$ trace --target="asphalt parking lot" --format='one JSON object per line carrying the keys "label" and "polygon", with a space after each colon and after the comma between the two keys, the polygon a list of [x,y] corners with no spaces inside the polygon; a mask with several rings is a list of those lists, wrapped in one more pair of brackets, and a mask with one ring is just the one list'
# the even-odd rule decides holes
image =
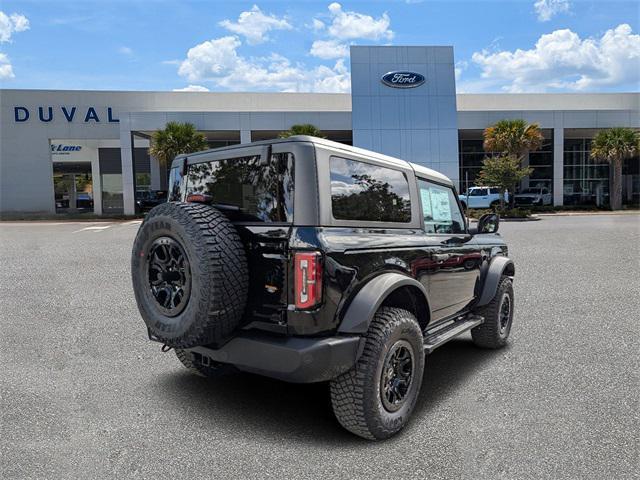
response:
{"label": "asphalt parking lot", "polygon": [[0,223],[0,260],[4,270],[0,278],[0,478],[17,478],[490,478],[638,478],[640,421],[640,215],[601,215],[597,216],[547,217],[538,222],[504,223],[500,226],[516,265],[516,313],[510,346],[502,351],[482,351],[473,346],[468,337],[451,342],[428,357],[423,389],[412,422],[399,436],[382,443],[368,443],[342,430],[331,414],[326,385],[291,385],[246,374],[211,381],[190,375],[171,353],[161,354],[159,345],[148,341],[133,298],[129,274],[130,249],[138,223]]}

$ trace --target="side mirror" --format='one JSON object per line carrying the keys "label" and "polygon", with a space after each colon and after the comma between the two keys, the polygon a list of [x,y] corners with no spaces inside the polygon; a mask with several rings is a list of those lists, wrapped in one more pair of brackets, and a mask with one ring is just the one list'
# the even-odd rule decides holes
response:
{"label": "side mirror", "polygon": [[477,234],[488,234],[497,233],[499,226],[499,215],[495,213],[487,213],[489,214],[482,215],[478,221],[477,230]]}

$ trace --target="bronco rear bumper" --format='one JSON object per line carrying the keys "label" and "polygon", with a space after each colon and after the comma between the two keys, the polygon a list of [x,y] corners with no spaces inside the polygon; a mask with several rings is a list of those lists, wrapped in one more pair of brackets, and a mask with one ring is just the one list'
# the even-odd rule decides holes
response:
{"label": "bronco rear bumper", "polygon": [[261,335],[243,334],[234,338],[220,348],[198,347],[187,349],[192,355],[195,362],[206,364],[212,362],[231,364],[241,370],[296,383],[309,383],[329,380],[353,368],[359,354],[361,336],[342,336],[318,338],[265,336]]}

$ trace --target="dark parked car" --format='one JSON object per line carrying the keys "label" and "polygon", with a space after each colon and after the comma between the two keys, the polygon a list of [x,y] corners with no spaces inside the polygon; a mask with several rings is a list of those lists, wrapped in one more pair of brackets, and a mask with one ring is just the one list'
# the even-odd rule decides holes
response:
{"label": "dark parked car", "polygon": [[167,191],[145,191],[136,191],[136,204],[139,212],[146,212],[150,210],[156,206],[167,201]]}
{"label": "dark parked car", "polygon": [[165,351],[173,348],[179,360],[192,372],[211,377],[238,369],[293,382],[330,382],[331,403],[338,421],[349,431],[368,439],[384,439],[396,433],[407,423],[421,388],[426,354],[468,330],[477,346],[496,349],[506,344],[513,318],[513,263],[507,256],[507,246],[497,232],[499,220],[496,214],[484,215],[474,229],[468,226],[452,181],[432,170],[398,159],[314,137],[298,136],[284,139],[228,147],[177,157],[171,166],[169,202],[154,208],[144,219],[132,249],[132,276],[137,304],[152,340],[162,343]]}

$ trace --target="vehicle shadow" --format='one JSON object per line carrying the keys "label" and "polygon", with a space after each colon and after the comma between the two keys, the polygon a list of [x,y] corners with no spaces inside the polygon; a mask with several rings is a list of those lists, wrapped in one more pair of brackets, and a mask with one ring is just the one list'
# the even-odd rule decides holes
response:
{"label": "vehicle shadow", "polygon": [[[207,379],[196,376],[179,367],[176,359],[176,369],[160,378],[156,385],[159,389],[158,395],[178,404],[181,410],[200,417],[203,423],[210,423],[212,429],[231,429],[236,435],[244,429],[253,438],[260,436],[270,440],[282,436],[293,438],[298,442],[335,444],[336,440],[348,443],[361,443],[361,440],[341,428],[331,410],[328,384],[291,384],[251,374],[239,373],[216,379]],[[498,359],[497,351],[482,350],[475,347],[469,339],[454,340],[427,357],[427,366],[414,416],[423,418],[434,407],[464,385],[465,380],[486,363]]]}

